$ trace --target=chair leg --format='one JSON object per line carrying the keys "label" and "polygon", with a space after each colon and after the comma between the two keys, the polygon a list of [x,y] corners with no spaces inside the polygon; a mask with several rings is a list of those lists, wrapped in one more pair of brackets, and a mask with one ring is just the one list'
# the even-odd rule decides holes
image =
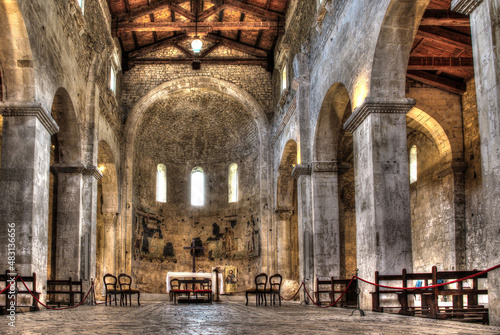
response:
{"label": "chair leg", "polygon": [[246,305],[248,305],[248,293],[247,291],[245,295],[246,297]]}
{"label": "chair leg", "polygon": [[138,305],[139,307],[140,305],[140,292],[137,293],[137,298],[138,300],[137,299]]}

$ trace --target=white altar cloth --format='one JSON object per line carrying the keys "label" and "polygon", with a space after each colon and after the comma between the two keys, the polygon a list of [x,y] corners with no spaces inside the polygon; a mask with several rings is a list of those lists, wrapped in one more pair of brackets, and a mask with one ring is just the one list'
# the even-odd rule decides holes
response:
{"label": "white altar cloth", "polygon": [[[212,290],[215,294],[216,281],[216,277],[215,272],[209,273],[204,273],[182,272],[168,272],[166,279],[166,292],[169,293],[171,288],[170,285],[170,280],[174,278],[211,278],[212,282]],[[224,295],[224,285],[222,273],[219,273],[219,293]]]}

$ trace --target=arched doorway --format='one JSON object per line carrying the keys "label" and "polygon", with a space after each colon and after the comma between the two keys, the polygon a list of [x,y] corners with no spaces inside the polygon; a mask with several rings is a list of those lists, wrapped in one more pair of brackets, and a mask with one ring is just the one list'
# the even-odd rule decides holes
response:
{"label": "arched doorway", "polygon": [[48,274],[50,279],[66,279],[70,277],[74,279],[79,279],[81,274],[81,248],[84,243],[88,245],[89,241],[82,240],[80,235],[82,187],[82,178],[85,168],[81,163],[80,131],[72,101],[67,91],[63,88],[59,88],[55,95],[52,106],[52,116],[61,130],[56,134],[52,136],[51,155],[51,168],[49,200],[49,223]]}
{"label": "arched doorway", "polygon": [[312,168],[313,200],[313,215],[315,242],[315,273],[316,277],[324,278],[333,276],[337,278],[354,274],[356,266],[356,233],[353,162],[353,147],[352,136],[344,131],[343,124],[351,114],[351,104],[348,92],[344,85],[336,82],[328,91],[323,101],[316,126],[314,148],[314,160]]}
{"label": "arched doorway", "polygon": [[111,148],[105,141],[101,140],[98,147],[98,167],[103,176],[98,182],[97,199],[97,227],[96,231],[97,235],[96,252],[96,292],[101,292],[103,289],[102,277],[106,274],[118,275],[116,250],[117,248],[117,242],[118,203],[119,201],[116,165]]}
{"label": "arched doorway", "polygon": [[277,272],[281,274],[284,280],[283,287],[285,292],[291,291],[295,292],[292,288],[298,287],[299,277],[299,254],[298,227],[297,194],[297,180],[293,178],[291,173],[293,168],[297,163],[297,144],[294,140],[289,140],[284,148],[279,167],[279,171],[277,185],[277,205],[276,216],[277,224],[276,228],[277,250]]}

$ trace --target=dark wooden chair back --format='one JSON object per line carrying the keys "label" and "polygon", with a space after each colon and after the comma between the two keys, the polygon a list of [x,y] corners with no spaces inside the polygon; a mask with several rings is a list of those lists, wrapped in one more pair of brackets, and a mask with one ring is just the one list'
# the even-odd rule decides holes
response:
{"label": "dark wooden chair back", "polygon": [[273,274],[269,279],[269,281],[270,289],[276,291],[280,292],[280,290],[282,283],[282,276],[279,274]]}
{"label": "dark wooden chair back", "polygon": [[111,274],[107,274],[103,276],[103,280],[106,292],[107,291],[116,291],[117,289],[117,277]]}
{"label": "dark wooden chair back", "polygon": [[121,273],[118,277],[118,281],[120,289],[120,290],[125,291],[129,291],[131,288],[132,279],[131,276]]}
{"label": "dark wooden chair back", "polygon": [[200,285],[202,290],[211,290],[212,288],[212,280],[208,278],[206,279],[204,279],[202,283]]}
{"label": "dark wooden chair back", "polygon": [[180,288],[179,280],[175,278],[170,280],[170,289],[173,290],[179,290]]}
{"label": "dark wooden chair back", "polygon": [[265,290],[267,286],[268,277],[267,274],[263,273],[256,275],[255,280],[256,290],[261,291],[265,291]]}

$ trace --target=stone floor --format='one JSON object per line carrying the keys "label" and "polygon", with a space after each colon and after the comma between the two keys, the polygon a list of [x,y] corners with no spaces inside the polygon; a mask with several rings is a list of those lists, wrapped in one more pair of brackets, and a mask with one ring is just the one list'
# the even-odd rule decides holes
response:
{"label": "stone floor", "polygon": [[0,334],[155,334],[350,334],[375,334],[379,335],[400,334],[472,334],[477,335],[500,334],[500,327],[488,326],[450,321],[435,320],[369,312],[363,318],[357,314],[350,316],[351,310],[337,308],[321,309],[311,306],[303,306],[293,302],[284,302],[282,307],[266,307],[246,306],[241,298],[224,298],[222,303],[192,305],[182,304],[175,305],[165,301],[154,302],[145,300],[140,307],[90,306],[82,306],[75,309],[59,311],[47,310],[16,315],[15,328],[8,326],[9,321],[6,316],[0,316]]}

